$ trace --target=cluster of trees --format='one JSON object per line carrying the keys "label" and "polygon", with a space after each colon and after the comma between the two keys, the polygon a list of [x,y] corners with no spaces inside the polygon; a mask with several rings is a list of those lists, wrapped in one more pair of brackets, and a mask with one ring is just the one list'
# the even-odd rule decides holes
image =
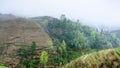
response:
{"label": "cluster of trees", "polygon": [[67,44],[67,49],[78,50],[93,49],[104,49],[106,46],[106,48],[117,47],[120,43],[119,44],[119,39],[115,36],[116,35],[107,31],[105,31],[102,29],[99,31],[95,29],[88,26],[82,25],[82,24],[78,22],[74,22],[68,19],[66,19],[65,15],[62,15],[60,19],[60,21],[47,21],[50,22],[46,25],[47,27],[47,29],[49,34],[53,40],[55,46],[60,46],[60,42],[63,40],[65,40]]}
{"label": "cluster of trees", "polygon": [[35,63],[34,57],[36,54],[36,43],[34,42],[31,43],[33,44],[29,47],[25,48],[25,47],[18,50],[18,55],[20,58],[20,64],[22,64],[24,68],[29,68],[27,67],[33,68]]}
{"label": "cluster of trees", "polygon": [[48,61],[48,53],[46,51],[42,51],[39,58],[39,62],[38,59],[37,61],[35,57],[40,54],[37,54],[36,45],[36,43],[34,42],[32,42],[32,45],[28,47],[19,49],[18,51],[18,55],[20,58],[20,63],[23,67],[24,68],[35,68],[35,66],[40,64],[42,66],[40,67],[46,68],[46,65]]}

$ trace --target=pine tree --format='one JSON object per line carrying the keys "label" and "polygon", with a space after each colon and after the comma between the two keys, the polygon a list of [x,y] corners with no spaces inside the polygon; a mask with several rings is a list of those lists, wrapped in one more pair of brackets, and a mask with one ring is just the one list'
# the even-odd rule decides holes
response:
{"label": "pine tree", "polygon": [[66,48],[66,44],[64,40],[63,39],[61,46],[62,49],[64,54],[66,55],[67,51]]}

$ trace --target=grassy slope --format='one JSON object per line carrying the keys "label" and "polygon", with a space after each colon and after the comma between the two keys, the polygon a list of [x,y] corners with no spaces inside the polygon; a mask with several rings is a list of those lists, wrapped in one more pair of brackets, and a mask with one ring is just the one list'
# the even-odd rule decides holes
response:
{"label": "grassy slope", "polygon": [[97,52],[92,53],[90,54],[84,55],[72,61],[64,66],[64,68],[120,68],[120,48],[116,48],[118,49],[112,49],[104,50]]}

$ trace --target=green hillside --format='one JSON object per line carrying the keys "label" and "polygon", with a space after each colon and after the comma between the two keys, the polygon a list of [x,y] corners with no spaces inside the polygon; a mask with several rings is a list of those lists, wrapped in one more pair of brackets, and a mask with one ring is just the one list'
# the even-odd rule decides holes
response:
{"label": "green hillside", "polygon": [[[74,64],[78,64],[77,63],[83,66],[91,67],[93,65],[91,64],[89,65],[87,64],[92,62],[95,63],[95,66],[99,64],[99,65],[101,64],[97,62],[98,57],[107,58],[106,54],[113,54],[115,50],[111,48],[116,48],[120,46],[120,40],[117,35],[108,31],[104,31],[103,29],[93,28],[89,26],[84,25],[80,22],[78,21],[76,22],[66,18],[65,15],[61,15],[61,16],[59,19],[48,16],[39,17],[29,18],[25,19],[27,18],[14,17],[13,15],[9,20],[9,15],[6,19],[6,16],[4,17],[5,19],[4,20],[0,20],[0,62],[4,63],[9,68],[57,68],[62,67],[65,65],[69,68],[70,64],[72,68],[72,66],[75,68],[79,68],[79,66],[75,67],[74,66]],[[80,56],[82,57],[80,61],[82,63],[78,63],[80,62],[78,61],[73,59],[79,58]],[[116,55],[119,59],[119,54],[117,50],[116,53]],[[102,60],[106,61],[108,59],[102,59],[100,58],[100,62]],[[83,61],[84,58],[85,62],[84,60],[84,65],[81,61]],[[111,50],[106,50],[104,49],[109,49]],[[104,50],[106,51],[100,51],[103,50]]]}

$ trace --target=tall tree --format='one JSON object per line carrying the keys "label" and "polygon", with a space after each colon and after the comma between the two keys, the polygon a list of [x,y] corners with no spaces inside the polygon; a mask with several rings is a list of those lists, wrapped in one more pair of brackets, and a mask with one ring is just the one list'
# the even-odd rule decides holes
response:
{"label": "tall tree", "polygon": [[63,39],[61,46],[62,49],[64,54],[66,54],[67,50],[66,49],[66,44],[64,40]]}
{"label": "tall tree", "polygon": [[40,56],[40,62],[44,67],[45,68],[48,61],[48,53],[46,51],[42,51],[41,55]]}

